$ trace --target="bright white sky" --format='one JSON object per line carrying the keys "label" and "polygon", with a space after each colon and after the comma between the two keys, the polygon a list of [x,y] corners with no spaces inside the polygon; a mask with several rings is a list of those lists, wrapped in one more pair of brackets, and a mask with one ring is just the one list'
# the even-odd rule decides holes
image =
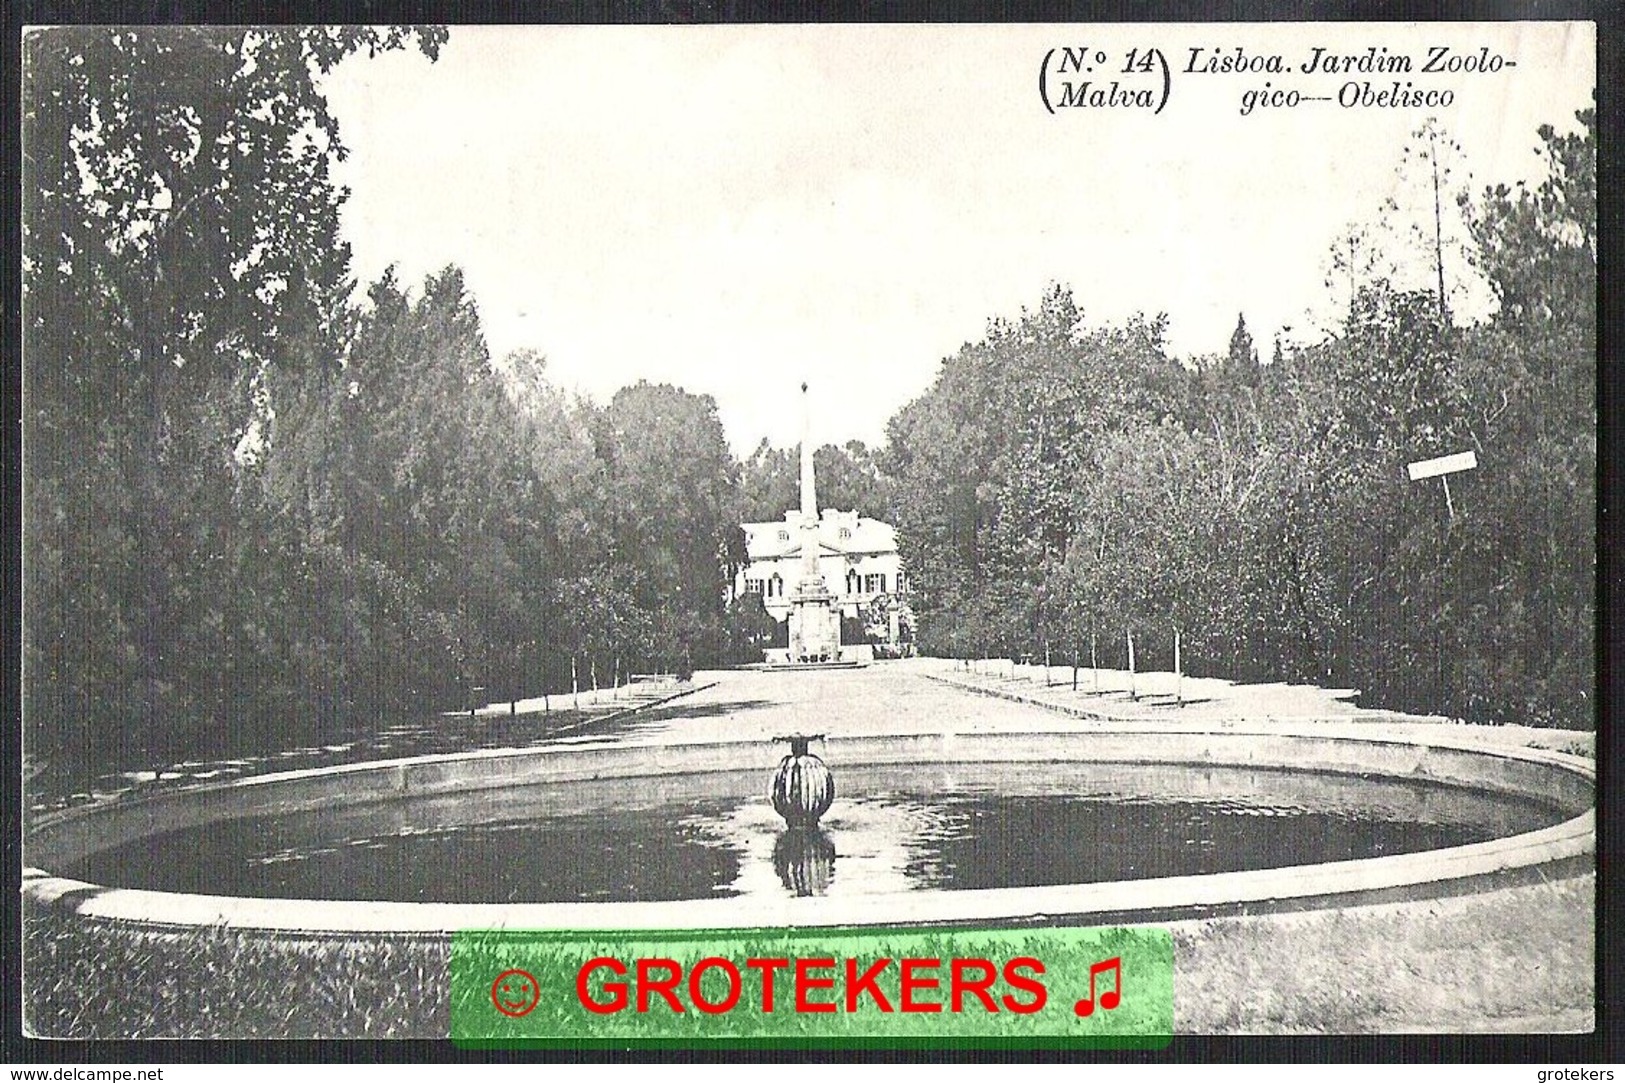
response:
{"label": "bright white sky", "polygon": [[[1169,313],[1171,349],[1180,356],[1222,351],[1242,311],[1264,356],[1277,329],[1306,342],[1328,313],[1329,247],[1353,222],[1377,222],[1387,197],[1431,210],[1431,187],[1395,179],[1407,138],[1430,109],[1343,109],[1334,101],[1240,113],[1242,92],[1265,84],[1333,97],[1348,79],[1455,91],[1454,108],[1434,111],[1462,148],[1454,178],[1482,185],[1537,175],[1536,127],[1570,128],[1595,86],[1595,30],[1589,23],[1404,25],[559,27],[456,28],[435,64],[415,52],[345,62],[326,83],[350,156],[336,176],[353,190],[343,221],[363,284],[394,263],[409,284],[453,262],[463,268],[495,357],[524,346],[546,354],[554,381],[602,400],[640,377],[715,396],[734,449],[744,455],[764,436],[783,446],[800,438],[793,393],[803,378],[813,382],[816,442],[883,441],[885,420],[929,385],[944,358],[983,333],[987,318],[1035,306],[1052,280],[1071,285],[1089,323],[1117,322],[1136,310]],[[1160,48],[1173,67],[1171,98],[1160,116],[1145,110],[1063,109],[1051,116],[1038,96],[1039,68],[1049,49],[1064,46],[1106,50],[1111,60],[1088,78],[1111,81],[1130,48]],[[1431,44],[1500,54],[1517,64],[1497,74],[1304,76],[1295,71],[1317,44],[1345,54],[1376,46],[1423,61]],[[1290,75],[1185,74],[1191,47],[1283,55]],[[1421,266],[1394,240],[1386,256]],[[1414,213],[1400,213],[1389,231],[1402,236]],[[1130,85],[1161,89],[1161,72]]]}

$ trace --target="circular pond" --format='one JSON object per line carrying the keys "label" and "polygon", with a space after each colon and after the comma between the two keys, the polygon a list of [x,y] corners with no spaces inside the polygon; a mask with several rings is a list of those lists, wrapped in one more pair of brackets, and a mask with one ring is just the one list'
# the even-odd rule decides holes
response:
{"label": "circular pond", "polygon": [[24,892],[31,898],[95,917],[173,925],[214,924],[289,930],[432,932],[463,928],[654,928],[1068,920],[1094,915],[1166,915],[1220,907],[1427,893],[1517,870],[1571,868],[1594,854],[1594,770],[1589,761],[1552,752],[1330,735],[1308,723],[1299,731],[959,733],[831,739],[822,751],[837,777],[838,799],[817,831],[787,831],[765,795],[782,747],[764,742],[587,745],[435,756],[266,776],[47,817],[27,835]]}
{"label": "circular pond", "polygon": [[1425,781],[1226,767],[1190,768],[1152,764],[1061,763],[1037,776],[1027,765],[995,764],[856,768],[840,772],[841,796],[817,832],[788,832],[767,801],[760,772],[708,773],[677,778],[563,782],[230,819],[178,828],[88,855],[61,871],[90,882],[149,890],[256,897],[451,903],[618,902],[785,895],[876,895],[902,891],[975,890],[1192,876],[1343,861],[1454,847],[1551,827],[1566,817],[1557,803]]}

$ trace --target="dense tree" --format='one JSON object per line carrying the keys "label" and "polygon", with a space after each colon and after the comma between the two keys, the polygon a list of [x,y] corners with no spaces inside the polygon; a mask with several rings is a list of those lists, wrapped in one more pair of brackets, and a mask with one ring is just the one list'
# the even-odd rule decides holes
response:
{"label": "dense tree", "polygon": [[[1574,133],[1539,132],[1549,176],[1524,188],[1493,187],[1457,206],[1472,232],[1471,256],[1500,303],[1495,316],[1472,326],[1457,325],[1450,302],[1465,276],[1450,263],[1460,241],[1446,215],[1450,145],[1440,133],[1418,133],[1426,215],[1410,244],[1426,258],[1420,289],[1399,286],[1367,228],[1352,227],[1329,290],[1344,314],[1322,341],[1286,350],[1277,334],[1272,364],[1259,367],[1252,336],[1240,318],[1227,350],[1182,369],[1165,358],[1155,322],[1088,331],[1064,289],[946,360],[933,388],[894,417],[886,456],[895,481],[893,511],[912,570],[928,650],[1033,654],[1070,639],[1073,653],[1123,667],[1132,635],[1140,665],[1187,665],[1237,678],[1307,680],[1356,686],[1373,702],[1476,719],[1591,724],[1594,539],[1596,287],[1595,112],[1585,110]],[[1441,482],[1410,483],[1406,463],[1463,450],[1476,452],[1479,469]]]}
{"label": "dense tree", "polygon": [[1591,712],[1595,578],[1597,275],[1596,111],[1577,113],[1578,129],[1562,134],[1545,125],[1538,132],[1547,175],[1533,186],[1494,186],[1466,206],[1480,266],[1501,306],[1493,320],[1468,335],[1446,390],[1461,418],[1461,438],[1480,454],[1482,476],[1451,535],[1463,629],[1461,690],[1468,708],[1507,717],[1578,720]]}
{"label": "dense tree", "polygon": [[738,503],[738,465],[730,453],[712,397],[696,396],[670,385],[642,383],[620,390],[593,421],[597,452],[604,465],[609,518],[610,560],[636,565],[644,574],[635,589],[639,606],[650,615],[654,657],[669,665],[687,659],[701,663],[718,659],[723,649],[723,615],[727,586],[744,555]]}
{"label": "dense tree", "polygon": [[415,43],[432,57],[445,32],[362,28],[65,28],[32,30],[24,39],[24,364],[29,608],[25,649],[31,749],[91,757],[112,744],[128,759],[178,738],[218,733],[236,713],[233,676],[255,680],[251,658],[285,597],[274,583],[276,526],[265,521],[248,475],[269,369],[294,362],[324,318],[321,304],[339,283],[347,256],[335,230],[341,195],[328,179],[338,131],[313,78],[356,50],[379,51]]}
{"label": "dense tree", "polygon": [[774,646],[786,628],[768,613],[759,592],[746,592],[729,602],[725,619],[726,650],[724,660],[733,664],[756,663],[761,661],[767,648]]}
{"label": "dense tree", "polygon": [[354,306],[329,164],[343,149],[314,79],[347,55],[416,45],[433,57],[445,31],[353,28],[71,28],[30,33],[26,43],[25,369],[28,494],[27,641],[30,753],[44,759],[127,764],[181,753],[262,746],[464,701],[471,688],[556,689],[577,658],[591,670],[716,653],[727,564],[736,557],[733,467],[709,403],[670,389],[636,389],[604,410],[568,401],[549,385],[541,356],[525,352],[494,366],[462,274],[452,267],[412,290],[387,274]]}
{"label": "dense tree", "polygon": [[1004,651],[1031,650],[1029,643],[1061,636],[1066,593],[1046,584],[1046,576],[1068,553],[1078,528],[1085,479],[1093,474],[1099,439],[1122,426],[1155,422],[1183,411],[1189,376],[1162,351],[1162,320],[1135,319],[1122,328],[1087,329],[1071,293],[1057,286],[1017,322],[992,321],[987,337],[947,360],[931,389],[892,419],[886,458],[896,491],[893,515],[921,609],[922,641],[926,649],[948,649],[936,636],[969,635],[976,649]]}

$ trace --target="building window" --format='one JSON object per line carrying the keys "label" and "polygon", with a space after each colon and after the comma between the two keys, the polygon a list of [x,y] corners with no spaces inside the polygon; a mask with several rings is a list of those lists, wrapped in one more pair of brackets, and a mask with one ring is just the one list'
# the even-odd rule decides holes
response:
{"label": "building window", "polygon": [[839,531],[839,538],[842,540],[849,540],[851,537],[851,532],[849,528],[842,527]]}
{"label": "building window", "polygon": [[859,574],[855,571],[849,570],[846,579],[846,593],[850,595],[859,593]]}
{"label": "building window", "polygon": [[768,589],[767,593],[769,597],[774,597],[781,596],[783,592],[783,582],[781,577],[776,572],[768,582]]}
{"label": "building window", "polygon": [[886,575],[881,572],[864,576],[864,592],[872,594],[886,592]]}
{"label": "building window", "polygon": [[759,579],[747,579],[745,582],[745,591],[749,593],[762,594],[764,589],[764,582]]}
{"label": "building window", "polygon": [[789,541],[790,536],[788,530],[784,529],[778,530],[778,541],[785,542]]}

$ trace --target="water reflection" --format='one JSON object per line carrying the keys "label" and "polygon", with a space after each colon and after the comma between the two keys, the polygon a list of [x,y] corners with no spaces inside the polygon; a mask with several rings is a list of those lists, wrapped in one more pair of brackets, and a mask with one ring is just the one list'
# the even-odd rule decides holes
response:
{"label": "water reflection", "polygon": [[[921,887],[915,868],[954,827],[949,807],[929,797],[892,792],[839,798],[808,843],[805,832],[787,831],[766,799],[747,799],[709,814],[696,814],[682,821],[682,827],[708,839],[712,845],[738,856],[738,876],[726,886],[726,893],[749,896],[771,896],[785,893],[848,896],[901,892]],[[787,878],[787,865],[802,866],[789,860],[806,845],[816,846],[818,837],[828,842],[829,874]],[[834,876],[833,863],[838,852],[840,876]],[[817,889],[803,892],[801,885]]]}
{"label": "water reflection", "polygon": [[827,894],[834,876],[834,867],[837,854],[835,845],[824,831],[816,827],[788,829],[775,843],[773,855],[774,868],[785,888],[798,897],[821,896]]}

